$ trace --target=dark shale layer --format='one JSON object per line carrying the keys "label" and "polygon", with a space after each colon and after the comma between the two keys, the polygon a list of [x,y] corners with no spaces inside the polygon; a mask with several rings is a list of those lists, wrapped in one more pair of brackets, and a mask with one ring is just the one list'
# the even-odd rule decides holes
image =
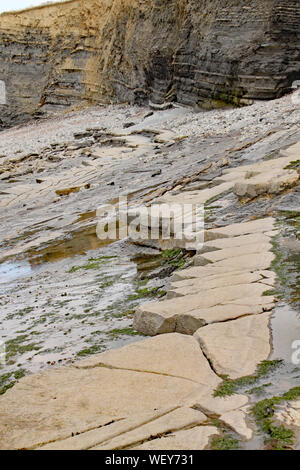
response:
{"label": "dark shale layer", "polygon": [[94,104],[115,102],[148,103],[159,105],[174,101],[184,104],[206,108],[221,106],[225,103],[245,104],[254,99],[273,99],[289,91],[294,81],[300,78],[300,4],[298,0],[74,0],[0,15],[0,79],[6,83],[7,105],[0,105],[0,126],[5,127],[51,112],[64,111]]}

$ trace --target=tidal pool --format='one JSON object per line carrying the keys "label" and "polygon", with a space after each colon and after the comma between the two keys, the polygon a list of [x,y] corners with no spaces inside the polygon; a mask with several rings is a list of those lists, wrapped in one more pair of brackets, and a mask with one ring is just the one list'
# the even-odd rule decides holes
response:
{"label": "tidal pool", "polygon": [[[102,241],[97,238],[94,227],[85,227],[60,240],[55,241],[28,252],[16,259],[6,261],[0,264],[0,337],[6,347],[6,363],[0,367],[0,389],[20,374],[36,372],[44,368],[67,363],[107,349],[118,347],[143,338],[132,326],[134,310],[138,304],[154,297],[164,285],[165,281],[161,279],[148,280],[146,274],[159,266],[161,262],[157,251],[149,248],[141,248],[124,241]],[[144,268],[146,258],[149,262],[148,269]],[[142,277],[139,267],[142,263]]]}

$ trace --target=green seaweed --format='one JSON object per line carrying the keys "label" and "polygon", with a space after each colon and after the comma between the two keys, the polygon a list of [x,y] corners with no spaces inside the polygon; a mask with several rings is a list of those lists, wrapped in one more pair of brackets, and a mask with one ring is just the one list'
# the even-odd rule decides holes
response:
{"label": "green seaweed", "polygon": [[275,255],[275,258],[270,266],[276,273],[279,280],[280,281],[276,287],[276,296],[280,299],[284,299],[286,302],[291,303],[295,306],[300,304],[299,291],[297,283],[297,273],[299,273],[300,267],[300,253],[291,253],[289,250],[285,249],[282,243],[282,238],[289,238],[291,235],[299,238],[300,226],[300,215],[299,211],[280,211],[280,218],[278,223],[281,227],[283,235],[277,235],[271,242],[273,246],[272,250]]}
{"label": "green seaweed", "polygon": [[176,269],[181,269],[185,266],[186,262],[186,251],[180,248],[177,249],[167,250],[162,251],[162,256],[164,263],[165,264],[173,267]]}
{"label": "green seaweed", "polygon": [[260,432],[265,435],[265,443],[269,444],[273,450],[282,450],[294,444],[295,438],[294,431],[285,427],[284,425],[275,425],[272,419],[275,413],[277,405],[287,401],[297,400],[300,396],[300,387],[294,387],[280,396],[276,396],[271,398],[267,398],[256,403],[251,409],[251,413],[254,417]]}
{"label": "green seaweed", "polygon": [[136,293],[128,296],[128,300],[133,301],[133,300],[137,300],[142,298],[151,297],[161,297],[166,294],[166,291],[160,289],[160,287],[152,287],[154,288],[150,288],[136,289]]}
{"label": "green seaweed", "polygon": [[112,259],[117,257],[111,256],[101,256],[103,257],[93,258],[89,258],[87,263],[83,265],[79,266],[73,266],[68,272],[68,273],[72,273],[76,272],[80,270],[93,270],[100,269],[100,268],[103,264],[107,264]]}
{"label": "green seaweed", "polygon": [[225,436],[217,437],[213,438],[213,439],[210,445],[211,450],[223,451],[226,450],[237,450],[239,447],[239,441],[236,439],[228,435],[223,435]]}
{"label": "green seaweed", "polygon": [[5,345],[6,349],[6,360],[9,361],[14,357],[18,355],[24,354],[25,352],[32,351],[38,351],[41,347],[36,343],[23,344],[28,339],[28,335],[20,335],[15,338],[11,340],[6,341]]}
{"label": "green seaweed", "polygon": [[214,392],[214,396],[219,397],[230,396],[238,392],[239,389],[247,386],[255,384],[259,379],[266,376],[284,363],[282,360],[274,360],[272,361],[262,361],[257,367],[257,372],[253,375],[241,377],[236,379],[231,379],[227,376],[222,376],[223,381]]}
{"label": "green seaweed", "polygon": [[117,328],[105,333],[112,339],[114,339],[119,338],[119,337],[124,335],[129,336],[144,336],[143,334],[135,330],[131,327],[125,327],[123,328]]}
{"label": "green seaweed", "polygon": [[268,384],[263,384],[260,386],[255,387],[251,389],[245,391],[245,393],[252,395],[260,395],[264,393],[266,387],[272,386],[272,383],[266,383]]}
{"label": "green seaweed", "polygon": [[81,350],[77,353],[77,357],[86,357],[94,354],[99,353],[103,351],[103,346],[98,344],[97,344]]}
{"label": "green seaweed", "polygon": [[292,161],[283,169],[296,169],[300,168],[300,160],[294,160],[296,161]]}
{"label": "green seaweed", "polygon": [[3,395],[6,391],[14,386],[17,380],[18,380],[25,376],[25,372],[23,369],[19,369],[19,370],[1,375],[0,378],[0,395]]}

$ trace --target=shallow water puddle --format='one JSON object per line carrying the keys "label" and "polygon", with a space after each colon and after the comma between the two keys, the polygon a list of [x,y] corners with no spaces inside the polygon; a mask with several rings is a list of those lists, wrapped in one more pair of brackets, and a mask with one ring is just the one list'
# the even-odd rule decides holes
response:
{"label": "shallow water puddle", "polygon": [[95,226],[83,228],[71,233],[69,237],[55,242],[42,248],[29,251],[25,256],[29,258],[31,265],[37,265],[43,263],[50,263],[65,259],[66,258],[72,258],[78,255],[83,255],[92,250],[100,249],[109,245],[116,241],[109,239],[101,240],[96,236]]}
{"label": "shallow water puddle", "polygon": [[[132,340],[131,335],[135,334],[131,327],[132,319],[127,312],[137,304],[128,298],[135,293],[136,265],[125,258],[92,258],[86,261],[86,257],[79,256],[71,263],[65,259],[50,265],[46,263],[43,269],[34,270],[27,276],[16,279],[7,286],[1,298],[0,335],[6,346],[7,364],[2,368],[1,373],[7,373],[20,367],[32,372],[46,366],[50,356],[52,361],[65,361],[102,351],[108,347],[115,347]],[[99,252],[93,254],[99,256]]]}
{"label": "shallow water puddle", "polygon": [[0,285],[9,282],[16,280],[18,278],[31,273],[31,267],[30,262],[26,261],[24,262],[15,263],[11,262],[5,262],[1,264],[0,265]]}
{"label": "shallow water puddle", "polygon": [[[272,269],[276,272],[278,280],[275,290],[275,295],[280,299],[271,316],[270,325],[272,340],[272,350],[269,361],[278,360],[282,361],[274,371],[257,381],[249,397],[252,405],[265,399],[283,395],[291,389],[300,385],[300,354],[295,354],[295,341],[300,342],[300,301],[299,296],[300,286],[299,282],[300,266],[299,216],[299,212],[293,217],[289,215],[279,216],[278,228],[280,228],[280,234],[273,241],[273,251],[277,255]],[[252,440],[243,446],[248,449],[264,448],[264,436],[256,434]],[[294,429],[296,441],[300,440],[299,430]]]}
{"label": "shallow water puddle", "polygon": [[[140,288],[147,284],[148,280],[138,281],[138,265],[145,259],[139,254],[151,249],[139,248],[123,242],[108,240],[99,240],[95,232],[95,225],[81,228],[63,239],[50,242],[39,248],[23,253],[22,259],[4,262],[0,266],[0,338],[6,345],[6,364],[0,368],[0,393],[14,374],[34,372],[59,363],[67,363],[76,359],[142,339],[140,335],[132,329],[133,312],[137,305],[145,300]],[[150,265],[145,272],[152,271]]]}

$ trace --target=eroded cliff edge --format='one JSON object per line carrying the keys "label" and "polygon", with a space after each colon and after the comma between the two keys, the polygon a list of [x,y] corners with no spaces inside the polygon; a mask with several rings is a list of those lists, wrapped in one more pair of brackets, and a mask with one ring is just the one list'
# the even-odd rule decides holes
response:
{"label": "eroded cliff edge", "polygon": [[7,126],[47,112],[76,108],[88,104],[106,103],[114,101],[143,102],[149,100],[158,105],[171,100],[190,105],[211,106],[217,101],[239,104],[252,99],[270,99],[280,96],[289,90],[292,83],[300,77],[300,4],[297,0],[87,0],[75,0],[18,12],[2,14],[0,18],[0,80],[5,81],[7,100],[6,105],[0,105],[0,125]]}

